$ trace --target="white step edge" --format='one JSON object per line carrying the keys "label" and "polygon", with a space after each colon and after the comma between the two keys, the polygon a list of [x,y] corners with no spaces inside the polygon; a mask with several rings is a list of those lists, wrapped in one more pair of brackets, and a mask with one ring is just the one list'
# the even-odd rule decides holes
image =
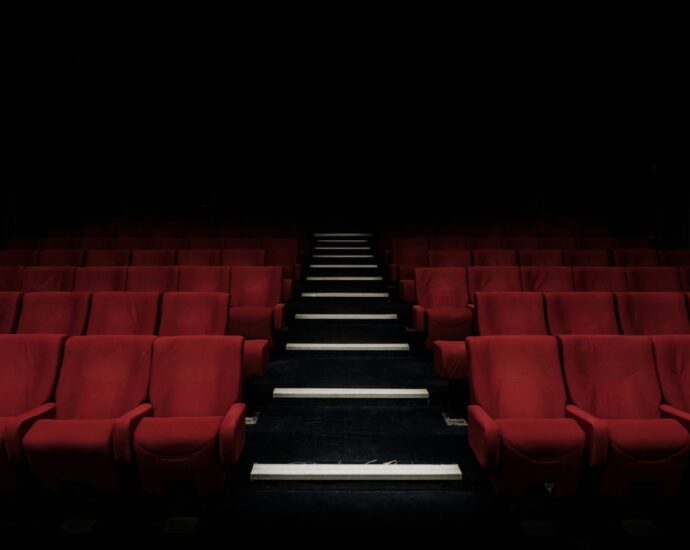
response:
{"label": "white step edge", "polygon": [[319,239],[315,242],[320,243],[366,243],[369,241],[366,239]]}
{"label": "white step edge", "polygon": [[373,314],[359,313],[354,314],[332,313],[321,313],[317,314],[303,313],[299,313],[294,315],[296,320],[395,320],[399,317],[396,313],[388,314]]}
{"label": "white step edge", "polygon": [[302,292],[300,296],[310,298],[389,298],[389,293],[385,292]]}
{"label": "white step edge", "polygon": [[250,479],[254,481],[421,481],[462,481],[462,473],[458,464],[287,464],[277,464],[255,463],[252,468]]}
{"label": "white step edge", "polygon": [[371,250],[371,247],[367,246],[355,247],[346,247],[326,246],[314,246],[315,250],[339,250],[343,251],[348,250]]}
{"label": "white step edge", "polygon": [[382,388],[274,388],[273,393],[273,398],[301,399],[429,399],[429,393],[427,389]]}
{"label": "white step edge", "polygon": [[370,237],[373,235],[370,233],[314,233],[313,236],[318,238],[319,237]]}
{"label": "white step edge", "polygon": [[307,276],[306,279],[308,281],[382,281],[384,277],[380,276]]}
{"label": "white step edge", "polygon": [[373,269],[378,268],[378,264],[310,264],[309,268],[314,268],[339,269],[346,268],[369,269]]}
{"label": "white step edge", "polygon": [[314,254],[311,258],[340,259],[360,259],[364,258],[373,259],[375,255],[371,254]]}
{"label": "white step edge", "polygon": [[286,351],[409,351],[409,344],[405,343],[286,343]]}

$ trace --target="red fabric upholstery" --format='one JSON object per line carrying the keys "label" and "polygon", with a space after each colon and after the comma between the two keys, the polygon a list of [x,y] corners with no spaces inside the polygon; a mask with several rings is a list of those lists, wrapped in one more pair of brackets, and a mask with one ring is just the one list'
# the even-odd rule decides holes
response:
{"label": "red fabric upholstery", "polygon": [[171,266],[176,264],[176,250],[172,249],[159,249],[155,250],[139,249],[135,249],[131,251],[131,266]]}
{"label": "red fabric upholstery", "polygon": [[657,371],[664,402],[683,411],[690,412],[690,335],[665,335],[651,337]]}
{"label": "red fabric upholstery", "polygon": [[612,262],[609,250],[603,249],[586,249],[582,250],[563,250],[564,260],[564,265],[575,266],[610,266]]}
{"label": "red fabric upholstery", "polygon": [[489,470],[495,489],[500,492],[518,494],[530,483],[555,483],[557,493],[568,494],[576,490],[584,456],[585,435],[573,420],[565,418],[566,394],[560,368],[558,349],[555,339],[545,336],[468,337],[467,343],[470,372],[470,385],[473,405],[469,407],[468,432],[470,445],[481,464]]}
{"label": "red fabric upholstery", "polygon": [[549,292],[574,291],[574,283],[572,269],[568,267],[521,267],[520,272],[522,289],[526,291]]}
{"label": "red fabric upholstery", "polygon": [[275,311],[274,307],[255,307],[251,306],[241,307],[236,307],[232,306],[229,311],[227,334],[243,336],[248,339],[264,339],[269,341],[272,346],[273,340],[273,333],[275,326],[274,319]]}
{"label": "red fabric upholstery", "polygon": [[[63,481],[87,481],[100,490],[111,490],[119,487],[119,477],[114,466],[113,429],[118,419],[126,415],[144,401],[147,393],[154,337],[148,336],[89,336],[71,338],[66,342],[64,356],[56,393],[56,420],[39,420],[29,431],[24,439],[24,448],[30,465],[39,481],[52,490],[58,490]],[[131,436],[124,438],[129,443]],[[119,455],[127,454],[119,450]]]}
{"label": "red fabric upholstery", "polygon": [[130,250],[90,249],[86,251],[85,266],[128,266],[130,262]]}
{"label": "red fabric upholstery", "polygon": [[178,282],[179,276],[178,267],[174,266],[137,266],[128,268],[127,285],[127,291],[160,292],[170,292],[178,290]]}
{"label": "red fabric upholstery", "polygon": [[543,249],[539,250],[518,250],[518,261],[520,266],[563,266],[563,254],[561,250],[548,250]]}
{"label": "red fabric upholstery", "polygon": [[565,335],[572,334],[579,335],[590,334],[613,335],[619,334],[619,330],[613,297],[612,293],[596,292],[558,292],[544,294],[549,332],[554,335]]}
{"label": "red fabric upholstery", "polygon": [[548,334],[544,310],[543,297],[541,293],[531,292],[478,292],[476,296],[476,314],[478,335],[497,335]]}
{"label": "red fabric upholstery", "polygon": [[623,334],[634,335],[690,334],[690,324],[685,297],[682,293],[666,292],[642,292],[638,293],[616,293],[615,297],[617,310],[621,328]]}
{"label": "red fabric upholstery", "polygon": [[84,254],[84,250],[66,249],[64,250],[44,250],[40,251],[38,261],[38,266],[79,266],[83,265]]}
{"label": "red fabric upholstery", "polygon": [[623,292],[628,290],[626,277],[623,269],[612,267],[575,267],[573,270],[573,277],[576,291],[593,291],[616,292]]}
{"label": "red fabric upholstery", "polygon": [[222,251],[222,257],[221,264],[227,266],[262,266],[266,264],[265,251],[260,249],[226,249]]}
{"label": "red fabric upholstery", "polygon": [[91,294],[87,292],[37,292],[24,294],[22,308],[16,333],[44,333],[63,334],[69,336],[84,334],[89,310]]}
{"label": "red fabric upholstery", "polygon": [[473,250],[494,250],[502,248],[502,240],[501,236],[497,235],[495,236],[473,237],[468,238],[468,247]]}
{"label": "red fabric upholstery", "polygon": [[163,493],[165,481],[187,479],[195,482],[198,492],[203,494],[219,491],[223,486],[227,465],[237,461],[244,443],[244,405],[240,403],[243,338],[238,337],[216,336],[160,337],[156,342],[151,376],[150,395],[155,417],[143,419],[135,433],[134,444],[137,465],[144,490],[156,493]]}
{"label": "red fabric upholstery", "polygon": [[124,291],[126,287],[127,273],[127,267],[121,266],[116,266],[112,267],[80,267],[76,268],[73,288],[76,291]]}
{"label": "red fabric upholstery", "polygon": [[468,250],[437,250],[428,252],[428,265],[431,267],[463,267],[471,265],[471,252]]}
{"label": "red fabric upholstery", "polygon": [[678,268],[672,267],[642,267],[638,268],[625,268],[628,288],[631,291],[664,291],[679,292],[683,290]]}
{"label": "red fabric upholstery", "polygon": [[429,251],[455,251],[467,249],[467,241],[466,237],[450,236],[452,237],[431,237],[429,240]]}
{"label": "red fabric upholstery", "polygon": [[216,238],[210,237],[197,237],[193,238],[189,238],[188,241],[189,248],[194,249],[205,249],[222,250],[225,246],[225,239],[220,237]]}
{"label": "red fabric upholstery", "polygon": [[473,300],[476,293],[483,291],[522,291],[519,267],[499,266],[492,267],[468,267],[467,272],[469,295],[470,300]]}
{"label": "red fabric upholstery", "polygon": [[257,238],[227,237],[229,238],[225,238],[224,248],[231,249],[261,249],[262,247],[261,239]]}
{"label": "red fabric upholstery", "polygon": [[179,269],[179,291],[186,291],[219,292],[230,292],[230,268],[226,267],[208,266],[181,266]]}
{"label": "red fabric upholstery", "polygon": [[162,303],[160,327],[158,333],[161,336],[203,335],[225,335],[228,317],[229,297],[227,293],[200,292],[176,292],[164,294]]}
{"label": "red fabric upholstery", "polygon": [[468,374],[468,370],[466,349],[466,345],[464,341],[457,341],[437,340],[433,342],[434,354],[434,367],[437,374],[441,378],[449,380],[466,379]]}
{"label": "red fabric upholstery", "polygon": [[38,252],[34,250],[0,250],[0,266],[32,266],[36,265],[38,257]]}
{"label": "red fabric upholstery", "polygon": [[20,266],[0,266],[0,291],[17,291],[21,289],[22,285],[22,276],[23,268]]}
{"label": "red fabric upholstery", "polygon": [[267,372],[269,364],[269,348],[270,344],[268,340],[262,339],[254,339],[250,340],[245,340],[244,347],[242,367],[242,375],[243,379],[251,379],[263,377]]}
{"label": "red fabric upholstery", "polygon": [[95,292],[92,297],[92,303],[87,332],[90,335],[155,335],[157,330],[160,294],[155,292]]}
{"label": "red fabric upholstery", "polygon": [[473,265],[478,266],[517,266],[517,255],[515,250],[499,249],[476,249],[472,251]]}
{"label": "red fabric upholstery", "polygon": [[675,493],[679,486],[690,450],[690,435],[679,423],[660,417],[661,391],[658,384],[651,341],[644,337],[618,336],[560,336],[560,341],[563,367],[573,407],[569,407],[569,412],[587,432],[590,440],[590,464],[603,466],[600,493],[621,495],[631,482],[650,481],[658,482],[661,494]]}
{"label": "red fabric upholstery", "polygon": [[7,334],[15,332],[21,304],[22,296],[21,292],[8,292],[0,291],[0,334]]}
{"label": "red fabric upholstery", "polygon": [[502,240],[502,248],[510,249],[523,250],[533,250],[539,248],[539,241],[538,237],[534,236],[531,237],[527,236],[521,237],[507,237]]}
{"label": "red fabric upholstery", "polygon": [[[178,265],[201,266],[216,266],[220,265],[221,251],[220,249],[191,249],[187,250],[178,250],[177,255],[177,261]],[[182,271],[179,276],[182,280]]]}
{"label": "red fabric upholstery", "polygon": [[658,252],[653,249],[614,249],[612,252],[614,263],[614,265],[627,267],[654,266],[659,266],[659,259]]}
{"label": "red fabric upholstery", "polygon": [[282,277],[280,268],[271,266],[263,267],[233,267],[231,278],[231,294],[233,307],[272,307],[281,302],[282,290]]}
{"label": "red fabric upholstery", "polygon": [[22,275],[21,290],[25,292],[44,291],[68,291],[72,290],[75,271],[75,267],[27,267],[23,269]]}
{"label": "red fabric upholstery", "polygon": [[661,250],[659,252],[661,264],[667,266],[677,266],[690,267],[690,250]]}

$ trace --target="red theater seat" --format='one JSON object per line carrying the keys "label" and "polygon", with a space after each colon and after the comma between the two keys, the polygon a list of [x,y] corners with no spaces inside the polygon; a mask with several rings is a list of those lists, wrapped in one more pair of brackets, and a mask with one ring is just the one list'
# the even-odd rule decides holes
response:
{"label": "red theater seat", "polygon": [[429,251],[448,251],[467,250],[467,237],[449,236],[447,237],[431,237],[429,240]]}
{"label": "red theater seat", "polygon": [[162,302],[160,327],[158,333],[161,336],[201,335],[225,335],[229,310],[229,294],[221,292],[174,292],[165,294]]}
{"label": "red theater seat", "polygon": [[127,291],[134,291],[157,292],[163,293],[178,290],[178,284],[179,274],[177,266],[133,266],[128,269],[127,280]]}
{"label": "red theater seat", "polygon": [[261,249],[262,247],[261,239],[259,238],[228,237],[224,239],[224,245],[220,248],[235,249]]}
{"label": "red theater seat", "polygon": [[282,271],[280,267],[270,266],[262,267],[232,267],[231,282],[231,304],[228,328],[228,333],[243,336],[248,339],[265,339],[272,343],[273,339],[273,330],[281,330],[284,326],[284,306],[281,302],[282,294]]}
{"label": "red theater seat", "polygon": [[95,292],[92,297],[92,302],[87,331],[87,335],[154,335],[157,331],[160,294],[155,292]]}
{"label": "red theater seat", "polygon": [[88,316],[91,295],[87,292],[32,292],[24,295],[21,312],[17,328],[17,333],[42,333],[63,334],[68,336],[79,335],[84,333]]}
{"label": "red theater seat", "polygon": [[560,336],[561,356],[571,404],[567,408],[568,415],[578,422],[587,435],[589,464],[601,469],[600,493],[611,495],[622,495],[633,482],[656,482],[662,495],[677,492],[686,468],[690,444],[688,432],[675,420],[661,418],[662,398],[655,367],[651,340],[644,337],[616,336]]}
{"label": "red theater seat", "polygon": [[483,291],[522,291],[519,267],[498,266],[486,267],[475,267],[467,267],[469,295],[470,300],[474,300],[475,293]]}
{"label": "red theater seat", "polygon": [[20,292],[12,292],[0,291],[0,334],[7,334],[12,333],[15,331],[21,305],[22,295]]}
{"label": "red theater seat", "polygon": [[198,493],[205,494],[220,491],[224,484],[227,468],[238,461],[245,442],[245,406],[241,401],[241,371],[243,339],[239,337],[216,336],[160,337],[155,343],[150,388],[150,399],[155,416],[142,419],[134,435],[134,450],[143,490],[152,493],[164,493],[166,480],[189,480],[194,482]]}
{"label": "red theater seat", "polygon": [[466,269],[461,267],[449,268],[416,268],[415,273],[416,303],[413,307],[413,324],[415,329],[427,333],[426,345],[429,349],[435,340],[464,340],[472,331],[473,314],[467,306],[469,299],[467,288],[467,278]]}
{"label": "red theater seat", "polygon": [[628,288],[631,291],[660,291],[679,292],[683,290],[678,268],[674,267],[642,267],[638,268],[625,268]]}
{"label": "red theater seat", "polygon": [[76,268],[74,281],[73,290],[78,291],[124,291],[126,287],[127,271],[127,267],[121,266],[115,266],[113,267],[82,267]]}
{"label": "red theater seat", "polygon": [[668,292],[630,292],[628,293],[615,293],[616,306],[623,335],[631,335],[690,334],[690,323],[685,298],[682,293]]}
{"label": "red theater seat", "polygon": [[181,266],[179,269],[179,291],[208,292],[230,292],[230,274],[231,272],[229,267],[208,266]]}
{"label": "red theater seat", "polygon": [[690,430],[690,335],[667,335],[665,336],[655,336],[651,338],[653,346],[656,366],[663,397],[665,404],[661,405],[661,413],[663,417],[675,419],[684,426],[686,430]]}
{"label": "red theater seat", "polygon": [[22,441],[26,433],[37,420],[54,415],[53,396],[63,349],[64,337],[55,335],[0,335],[0,425],[0,494],[16,490],[17,484],[15,467],[23,462]]}
{"label": "red theater seat", "polygon": [[86,251],[85,266],[100,266],[104,267],[115,266],[128,266],[130,262],[130,250],[102,249],[91,249]]}
{"label": "red theater seat", "polygon": [[614,263],[615,266],[631,267],[654,266],[660,265],[658,252],[653,249],[616,249],[612,251]]}
{"label": "red theater seat", "polygon": [[470,446],[481,465],[488,470],[495,489],[501,493],[520,494],[532,483],[553,483],[556,494],[568,494],[576,491],[584,459],[585,435],[576,422],[565,417],[566,407],[566,393],[562,378],[556,340],[547,336],[502,336],[498,337],[472,337],[467,339],[470,367],[470,384],[473,404],[468,407],[468,433]]}
{"label": "red theater seat", "polygon": [[520,270],[522,289],[526,291],[531,291],[544,292],[551,291],[555,292],[564,291],[575,291],[573,278],[572,269],[568,267],[522,267]]}
{"label": "red theater seat", "polygon": [[477,292],[476,297],[476,309],[477,329],[479,335],[548,335],[544,309],[543,295],[539,292]]}
{"label": "red theater seat", "polygon": [[154,336],[85,336],[70,338],[66,343],[56,394],[56,405],[54,419],[37,420],[24,439],[24,449],[29,463],[38,480],[53,492],[59,490],[63,482],[81,481],[90,483],[97,490],[112,490],[119,487],[120,481],[116,465],[129,463],[131,459],[131,443],[134,429],[142,417],[151,414],[151,406],[145,403],[150,375],[150,368]]}
{"label": "red theater seat", "polygon": [[549,250],[542,249],[538,250],[518,250],[518,261],[521,266],[563,266],[563,254],[561,250]]}
{"label": "red theater seat", "polygon": [[278,265],[283,267],[283,274],[285,278],[291,278],[298,281],[301,277],[301,267],[299,255],[299,239],[293,238],[264,238],[262,244],[265,251],[265,264],[273,266]]}
{"label": "red theater seat", "polygon": [[38,257],[38,251],[34,250],[0,250],[0,266],[32,266],[36,265]]}
{"label": "red theater seat", "polygon": [[55,249],[45,250],[40,251],[38,261],[38,266],[83,266],[84,250],[68,249],[63,250]]}
{"label": "red theater seat", "polygon": [[573,273],[574,283],[576,291],[588,291],[623,292],[628,290],[626,277],[624,269],[612,267],[573,267]]}
{"label": "red theater seat", "polygon": [[226,249],[222,251],[222,257],[221,264],[225,266],[262,266],[266,264],[265,257],[265,251],[260,249]]}
{"label": "red theater seat", "polygon": [[22,287],[22,279],[23,267],[19,266],[0,266],[0,291],[19,291]]}
{"label": "red theater seat", "polygon": [[679,266],[686,267],[690,266],[690,250],[661,250],[659,252],[661,264],[667,266]]}
{"label": "red theater seat", "polygon": [[481,249],[472,251],[473,265],[478,266],[517,266],[517,255],[515,250],[495,249]]}
{"label": "red theater seat", "polygon": [[73,287],[75,271],[75,267],[28,267],[23,269],[22,275],[21,290],[25,292],[44,291],[70,291]]}
{"label": "red theater seat", "polygon": [[221,255],[221,249],[190,249],[186,250],[177,250],[177,264],[183,266],[183,265],[196,266],[216,266],[220,265]]}
{"label": "red theater seat", "polygon": [[567,335],[571,334],[582,335],[591,334],[614,335],[619,334],[619,330],[613,295],[606,292],[549,292],[544,294],[549,332],[554,335]]}
{"label": "red theater seat", "polygon": [[438,250],[434,251],[429,251],[428,258],[429,267],[463,267],[471,265],[471,252],[468,250]]}
{"label": "red theater seat", "polygon": [[589,249],[585,250],[563,250],[564,260],[564,265],[575,266],[610,266],[612,262],[611,261],[610,250],[600,249]]}
{"label": "red theater seat", "polygon": [[142,249],[132,249],[131,264],[133,266],[171,266],[176,264],[176,249],[156,249],[152,250]]}
{"label": "red theater seat", "polygon": [[428,239],[424,238],[393,238],[391,253],[392,251],[390,270],[391,268],[391,278],[394,282],[400,279],[414,279],[414,271],[415,267],[424,267],[428,265]]}

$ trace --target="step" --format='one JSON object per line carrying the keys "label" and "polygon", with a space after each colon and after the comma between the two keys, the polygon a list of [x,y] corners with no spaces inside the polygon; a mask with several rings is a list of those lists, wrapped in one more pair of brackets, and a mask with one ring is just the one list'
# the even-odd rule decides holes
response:
{"label": "step", "polygon": [[300,296],[308,298],[389,298],[389,293],[385,292],[302,292]]}
{"label": "step", "polygon": [[275,388],[272,395],[276,399],[418,399],[429,400],[429,393],[427,389],[401,388],[318,388],[312,387],[308,388],[284,387],[282,388]]}
{"label": "step", "polygon": [[251,481],[462,481],[462,473],[458,464],[278,464],[256,463],[252,466]]}
{"label": "step", "polygon": [[318,313],[314,314],[306,313],[298,313],[294,315],[296,320],[398,320],[398,315],[394,313],[390,314],[358,313]]}
{"label": "step", "polygon": [[314,233],[314,237],[329,237],[327,238],[336,237],[370,237],[373,235],[370,233]]}
{"label": "step", "polygon": [[378,264],[310,264],[309,266],[310,268],[335,269],[374,269],[378,268]]}
{"label": "step", "polygon": [[333,258],[337,259],[356,258],[374,258],[373,254],[360,254],[348,255],[326,254],[315,254],[311,257],[316,258]]}
{"label": "step", "polygon": [[286,351],[409,351],[409,344],[405,343],[327,343],[323,342],[319,343],[293,343],[286,343]]}
{"label": "step", "polygon": [[347,247],[325,246],[315,246],[314,249],[317,250],[338,250],[342,251],[347,250],[371,250],[371,247],[367,246],[355,247]]}
{"label": "step", "polygon": [[369,241],[366,239],[319,239],[315,242],[320,243],[366,243]]}
{"label": "step", "polygon": [[307,276],[306,279],[308,281],[382,281],[384,277],[380,276]]}

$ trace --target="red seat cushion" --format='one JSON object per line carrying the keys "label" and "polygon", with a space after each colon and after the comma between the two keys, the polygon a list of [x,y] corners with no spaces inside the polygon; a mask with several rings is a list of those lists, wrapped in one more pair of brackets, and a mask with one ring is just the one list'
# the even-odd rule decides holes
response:
{"label": "red seat cushion", "polygon": [[583,451],[585,444],[585,434],[574,420],[562,418],[550,418],[548,419],[497,419],[503,444],[523,455],[536,460],[544,460],[553,459],[579,450]]}
{"label": "red seat cushion", "polygon": [[667,419],[623,419],[619,420],[606,420],[611,448],[635,459],[650,461],[666,459],[669,455],[686,450],[690,441],[687,431],[675,420]]}
{"label": "red seat cushion", "polygon": [[218,442],[219,429],[222,417],[210,416],[212,417],[202,416],[198,417],[170,417],[166,418],[154,417],[144,418],[138,426],[135,437],[135,447],[146,452],[160,456],[173,458],[197,453],[203,450],[211,451],[219,457]]}

